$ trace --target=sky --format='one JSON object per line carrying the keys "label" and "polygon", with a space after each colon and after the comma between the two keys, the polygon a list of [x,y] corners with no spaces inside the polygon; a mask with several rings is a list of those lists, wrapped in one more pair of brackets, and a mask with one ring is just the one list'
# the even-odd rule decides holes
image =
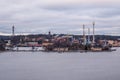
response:
{"label": "sky", "polygon": [[56,33],[61,34],[61,33],[68,34],[82,34],[82,26],[84,23],[86,33],[87,35],[87,30],[89,27],[92,35],[92,23],[95,22],[95,34],[108,35],[120,35],[120,9],[119,11],[120,5],[119,6],[120,0],[0,0],[0,35],[6,35],[11,34],[13,24],[15,27],[15,34],[47,34],[49,30],[50,32],[54,34]]}

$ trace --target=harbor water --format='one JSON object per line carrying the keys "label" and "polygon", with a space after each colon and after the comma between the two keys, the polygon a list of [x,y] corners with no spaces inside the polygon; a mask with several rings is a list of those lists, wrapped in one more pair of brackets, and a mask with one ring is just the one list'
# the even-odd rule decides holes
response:
{"label": "harbor water", "polygon": [[0,80],[120,80],[120,48],[117,48],[117,50],[112,52],[72,52],[65,52],[61,53],[55,52],[43,52],[39,51],[35,52],[26,52],[22,51],[20,52],[14,51],[10,51],[0,52]]}

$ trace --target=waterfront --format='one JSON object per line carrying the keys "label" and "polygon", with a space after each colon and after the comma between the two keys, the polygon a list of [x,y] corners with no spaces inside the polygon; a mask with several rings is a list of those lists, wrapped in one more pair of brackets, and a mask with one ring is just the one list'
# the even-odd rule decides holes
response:
{"label": "waterfront", "polygon": [[117,51],[109,52],[82,52],[84,53],[76,52],[66,52],[62,53],[54,52],[11,52],[1,52],[0,55],[0,80],[119,80],[120,78],[119,74],[120,74],[120,53],[120,48],[117,48]]}

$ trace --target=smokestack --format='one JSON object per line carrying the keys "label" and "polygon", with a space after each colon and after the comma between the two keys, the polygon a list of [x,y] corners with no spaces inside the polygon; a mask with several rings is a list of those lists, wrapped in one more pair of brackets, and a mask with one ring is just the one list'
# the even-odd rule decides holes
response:
{"label": "smokestack", "polygon": [[95,43],[95,22],[93,22],[93,38],[92,43]]}

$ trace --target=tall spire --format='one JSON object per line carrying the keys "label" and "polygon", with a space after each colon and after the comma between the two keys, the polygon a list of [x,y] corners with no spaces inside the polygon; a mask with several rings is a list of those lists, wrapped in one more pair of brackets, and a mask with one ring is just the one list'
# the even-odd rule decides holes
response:
{"label": "tall spire", "polygon": [[93,36],[92,43],[95,43],[95,22],[93,22]]}
{"label": "tall spire", "polygon": [[85,31],[85,25],[83,23],[83,40],[84,44],[86,44],[86,40]]}
{"label": "tall spire", "polygon": [[90,28],[88,28],[88,43],[90,43]]}
{"label": "tall spire", "polygon": [[83,37],[85,37],[85,25],[83,23]]}

